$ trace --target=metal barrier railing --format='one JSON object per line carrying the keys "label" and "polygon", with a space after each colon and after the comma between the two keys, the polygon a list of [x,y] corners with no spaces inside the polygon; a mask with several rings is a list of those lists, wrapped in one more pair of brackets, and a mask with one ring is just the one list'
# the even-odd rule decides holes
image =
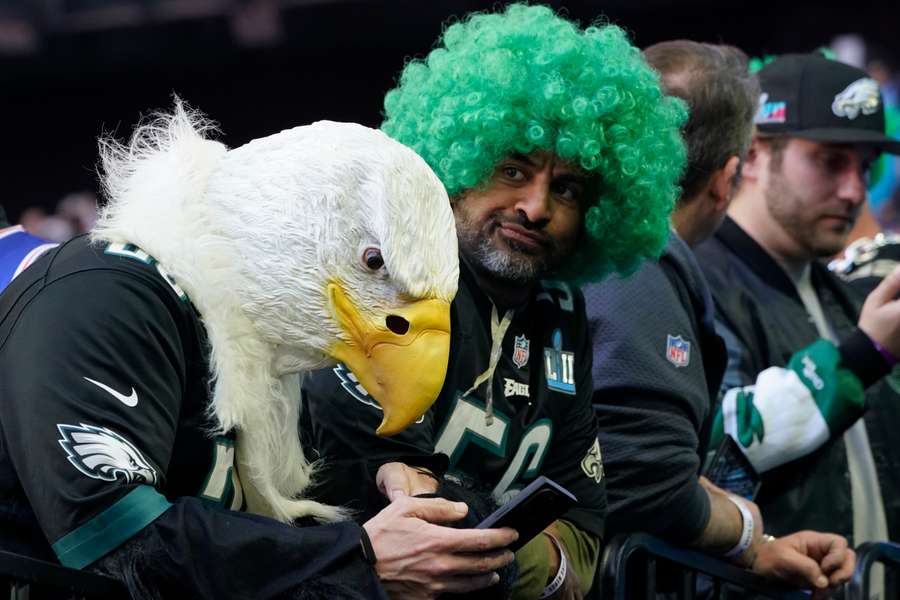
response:
{"label": "metal barrier railing", "polygon": [[10,552],[0,551],[0,587],[10,600],[33,600],[58,598],[111,599],[122,600],[130,597],[129,593],[121,583],[113,579],[92,573],[84,572]]}
{"label": "metal barrier railing", "polygon": [[892,570],[900,575],[900,544],[889,542],[868,542],[862,544],[856,549],[857,563],[854,573],[847,587],[847,600],[868,600],[870,591],[870,575],[873,564],[880,563],[884,565],[886,571]]}
{"label": "metal barrier railing", "polygon": [[[599,569],[598,580],[588,597],[606,600],[656,600],[658,593],[672,593],[680,600],[691,600],[698,597],[698,581],[705,577],[703,597],[721,599],[738,590],[777,600],[807,600],[809,593],[775,584],[756,574],[705,554],[672,545],[651,535],[640,533],[615,537],[606,545]],[[7,590],[9,600],[35,600],[39,598],[59,598],[65,591],[86,599],[124,599],[130,596],[119,581],[98,575],[67,568],[59,565],[0,550],[0,590]],[[861,544],[857,550],[857,567],[847,588],[847,600],[869,600],[869,575],[873,564],[880,563],[900,574],[900,544],[887,542]]]}
{"label": "metal barrier railing", "polygon": [[[691,600],[698,597],[721,599],[736,591],[742,590],[761,596],[779,600],[807,600],[809,593],[775,584],[756,574],[705,554],[675,546],[648,534],[639,533],[613,538],[605,548],[598,574],[599,582],[595,583],[591,597],[606,600],[630,600],[655,599],[658,593],[672,593],[680,600]],[[698,591],[698,584],[702,580],[703,591],[701,596]]]}

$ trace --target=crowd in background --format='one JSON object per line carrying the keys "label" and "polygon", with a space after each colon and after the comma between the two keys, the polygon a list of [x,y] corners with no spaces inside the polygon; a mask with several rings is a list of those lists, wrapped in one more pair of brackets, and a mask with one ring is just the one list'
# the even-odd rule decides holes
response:
{"label": "crowd in background", "polygon": [[54,211],[48,214],[42,207],[29,207],[20,216],[19,223],[30,233],[38,237],[55,242],[63,242],[77,235],[90,231],[96,221],[98,205],[96,196],[92,192],[82,191],[69,194],[64,197],[57,203]]}
{"label": "crowd in background", "polygon": [[[67,194],[57,202],[54,210],[48,213],[42,206],[32,206],[23,210],[16,221],[32,234],[54,242],[64,241],[76,235],[88,232],[95,223],[98,205],[103,202],[92,191],[80,190]],[[878,58],[865,60],[865,43],[857,36],[842,36],[833,42],[834,53],[838,59],[864,68],[880,84],[885,104],[886,127],[888,135],[900,138],[900,74],[885,60]],[[900,232],[900,158],[885,154],[876,162],[870,174],[869,197],[869,207],[880,229],[886,232]],[[850,242],[859,235],[851,234]],[[11,205],[7,199],[7,209]]]}

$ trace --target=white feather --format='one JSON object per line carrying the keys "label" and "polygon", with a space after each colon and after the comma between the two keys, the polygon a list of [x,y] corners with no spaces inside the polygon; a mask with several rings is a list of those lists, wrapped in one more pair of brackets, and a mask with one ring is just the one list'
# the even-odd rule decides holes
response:
{"label": "white feather", "polygon": [[[211,125],[177,101],[174,112],[138,129],[128,147],[105,141],[101,146],[107,204],[93,233],[94,240],[134,243],[157,259],[186,292],[200,312],[210,340],[214,390],[211,410],[222,432],[236,428],[252,482],[275,516],[284,521],[310,515],[326,520],[342,517],[341,510],[300,499],[314,471],[302,454],[296,429],[299,397],[297,372],[335,364],[326,352],[342,334],[324,295],[328,281],[340,280],[348,296],[377,323],[393,308],[421,298],[453,299],[458,279],[456,236],[448,199],[441,183],[417,154],[379,132],[359,125],[323,122],[287,130],[228,151],[223,144],[205,138]],[[381,247],[386,267],[378,274],[364,268],[359,255],[369,245]]]}

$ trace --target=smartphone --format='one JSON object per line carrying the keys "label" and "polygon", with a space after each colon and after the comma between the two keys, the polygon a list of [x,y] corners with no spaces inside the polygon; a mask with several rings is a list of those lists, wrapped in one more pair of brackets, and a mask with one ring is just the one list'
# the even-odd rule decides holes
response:
{"label": "smartphone", "polygon": [[512,551],[518,550],[577,503],[576,497],[563,487],[544,476],[540,476],[522,490],[506,504],[495,511],[478,524],[476,528],[496,528],[509,527],[515,529],[519,534],[519,538],[508,547]]}
{"label": "smartphone", "polygon": [[712,483],[725,490],[752,501],[758,492],[761,484],[761,478],[746,456],[731,436],[726,435],[723,441],[708,464],[704,474]]}

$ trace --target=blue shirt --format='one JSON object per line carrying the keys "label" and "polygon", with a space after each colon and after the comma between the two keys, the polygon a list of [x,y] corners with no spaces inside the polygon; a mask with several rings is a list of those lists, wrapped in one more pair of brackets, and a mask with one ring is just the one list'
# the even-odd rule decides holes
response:
{"label": "blue shirt", "polygon": [[29,265],[47,250],[57,245],[27,233],[21,226],[8,227],[0,230],[0,292],[20,273]]}

